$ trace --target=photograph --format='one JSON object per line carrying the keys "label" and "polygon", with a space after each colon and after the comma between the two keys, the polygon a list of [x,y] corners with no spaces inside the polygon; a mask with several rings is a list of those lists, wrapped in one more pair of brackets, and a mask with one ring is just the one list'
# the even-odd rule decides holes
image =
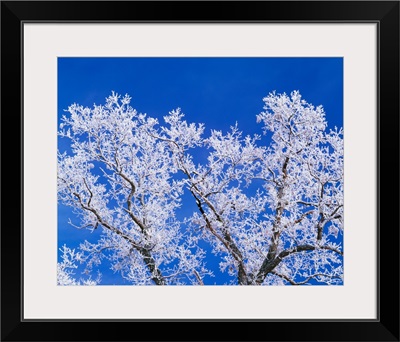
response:
{"label": "photograph", "polygon": [[319,341],[400,341],[399,314],[399,193],[399,156],[399,1],[140,1],[25,1],[5,0],[1,2],[1,129],[3,134],[1,152],[1,298],[0,341]]}
{"label": "photograph", "polygon": [[346,284],[344,277],[344,188],[343,57],[102,57],[57,57],[57,172],[57,279],[53,280],[60,286],[151,285],[206,286],[329,286],[342,286]]}

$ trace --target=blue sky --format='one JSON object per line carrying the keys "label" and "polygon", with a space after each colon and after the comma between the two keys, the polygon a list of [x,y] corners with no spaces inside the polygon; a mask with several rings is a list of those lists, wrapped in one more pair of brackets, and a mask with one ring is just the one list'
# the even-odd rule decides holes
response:
{"label": "blue sky", "polygon": [[[261,134],[261,125],[256,123],[256,115],[263,110],[263,98],[272,91],[289,93],[294,90],[299,90],[305,100],[315,105],[323,105],[330,128],[343,126],[343,58],[337,58],[194,58],[166,58],[152,57],[150,58],[58,58],[58,118],[62,116],[70,104],[78,103],[84,106],[92,107],[93,103],[102,104],[113,90],[121,94],[128,93],[132,98],[131,106],[139,111],[161,120],[172,109],[181,108],[189,122],[203,122],[206,127],[206,136],[211,128],[226,131],[237,121],[240,129],[245,135],[256,133]],[[58,246],[66,245],[75,248],[86,239],[93,241],[98,238],[99,230],[93,232],[75,229],[66,222],[73,217],[70,209],[59,204],[58,215]],[[124,284],[119,276],[113,275],[105,265],[101,269],[104,284]],[[66,141],[59,140],[59,150],[67,149]],[[208,265],[218,267],[210,258]],[[216,275],[223,277],[217,270]],[[210,283],[217,281],[213,278]]]}

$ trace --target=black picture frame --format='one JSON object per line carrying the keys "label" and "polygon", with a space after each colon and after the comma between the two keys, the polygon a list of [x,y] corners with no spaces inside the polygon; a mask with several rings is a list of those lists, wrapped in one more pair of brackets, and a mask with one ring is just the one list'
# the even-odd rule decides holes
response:
{"label": "black picture frame", "polygon": [[[243,341],[399,341],[399,94],[399,1],[393,1],[48,1],[1,1],[1,225],[1,341],[8,341]],[[56,320],[52,319],[24,320],[22,308],[22,258],[23,198],[22,71],[22,23],[27,22],[59,22],[64,21],[100,22],[109,21],[182,22],[285,22],[346,22],[351,23],[376,22],[378,26],[378,150],[377,180],[378,208],[378,318],[374,320],[351,319],[330,320],[316,319],[294,320],[196,320],[192,319],[150,320]]]}

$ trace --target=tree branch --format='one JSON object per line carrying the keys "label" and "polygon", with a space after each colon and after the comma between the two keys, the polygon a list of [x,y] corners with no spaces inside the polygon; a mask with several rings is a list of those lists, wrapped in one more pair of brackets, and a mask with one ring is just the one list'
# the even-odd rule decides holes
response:
{"label": "tree branch", "polygon": [[204,286],[204,283],[199,274],[196,270],[193,270],[193,272],[199,284],[200,285]]}
{"label": "tree branch", "polygon": [[261,285],[268,273],[272,272],[279,263],[286,257],[292,254],[304,251],[312,251],[320,249],[330,250],[342,256],[344,256],[342,252],[332,247],[328,246],[322,246],[304,245],[300,245],[288,250],[281,251],[277,257],[271,260],[267,258],[265,258],[256,277],[256,284]]}
{"label": "tree branch", "polygon": [[152,275],[152,280],[158,285],[166,285],[165,280],[161,272],[157,266],[155,261],[151,254],[150,250],[137,244],[133,239],[122,232],[105,221],[103,219],[97,211],[97,210],[91,207],[84,204],[82,200],[80,195],[75,192],[74,191],[73,195],[78,198],[79,203],[84,210],[92,212],[103,227],[104,227],[115,233],[131,244],[142,256],[144,262],[149,269]]}
{"label": "tree branch", "polygon": [[312,275],[308,277],[303,281],[299,282],[296,282],[291,279],[285,275],[279,273],[273,270],[270,273],[275,275],[289,282],[291,285],[296,286],[303,285],[310,281],[310,280],[315,278],[319,276],[322,276],[327,277],[333,279],[343,279],[339,276],[332,275],[321,273],[317,273]]}
{"label": "tree branch", "polygon": [[[273,235],[272,233],[271,242],[267,254],[267,259],[272,260],[275,258],[277,247],[278,249],[279,240],[281,232],[280,225],[283,213],[285,206],[282,202],[283,196],[284,186],[283,184],[279,187],[278,196],[278,205],[276,209],[276,214],[274,223],[272,229]],[[283,175],[282,179],[282,183],[284,183],[287,177],[287,168],[289,161],[289,157],[286,157],[283,164],[282,169],[282,173]]]}

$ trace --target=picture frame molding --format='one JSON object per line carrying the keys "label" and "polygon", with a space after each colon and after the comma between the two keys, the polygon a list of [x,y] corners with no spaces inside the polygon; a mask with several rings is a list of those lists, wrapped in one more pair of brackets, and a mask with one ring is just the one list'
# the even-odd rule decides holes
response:
{"label": "picture frame molding", "polygon": [[[99,1],[70,2],[66,1],[3,1],[1,5],[2,69],[1,106],[2,137],[1,244],[1,339],[5,341],[46,341],[89,340],[110,341],[137,340],[137,336],[130,336],[128,332],[133,328],[151,330],[151,334],[138,335],[141,340],[152,341],[185,340],[221,340],[331,341],[399,341],[399,235],[398,192],[394,199],[389,189],[399,189],[399,11],[399,3],[394,1],[259,1],[246,3],[239,1],[123,1],[119,2]],[[315,319],[299,320],[183,319],[146,319],[142,320],[94,319],[61,320],[57,319],[26,320],[23,316],[23,190],[23,48],[23,24],[28,23],[49,23],[55,22],[92,23],[261,23],[378,23],[378,95],[377,122],[378,158],[377,173],[378,205],[378,280],[378,318],[374,320],[341,319],[335,320]],[[186,336],[176,323],[198,324],[220,323],[231,327],[223,329],[210,339],[209,329],[198,329],[196,336]],[[18,184],[20,207],[8,200],[8,194],[16,189],[14,184]],[[13,145],[8,144],[6,131],[7,127],[13,127]],[[392,202],[382,204],[381,199],[389,194],[392,198]],[[6,229],[17,216],[17,229]],[[390,232],[381,231],[381,227],[391,227]],[[149,326],[155,323],[160,326],[157,330]],[[239,322],[242,329],[233,329]],[[94,3],[99,7],[91,12]],[[6,166],[11,164],[16,166],[10,169]]]}

